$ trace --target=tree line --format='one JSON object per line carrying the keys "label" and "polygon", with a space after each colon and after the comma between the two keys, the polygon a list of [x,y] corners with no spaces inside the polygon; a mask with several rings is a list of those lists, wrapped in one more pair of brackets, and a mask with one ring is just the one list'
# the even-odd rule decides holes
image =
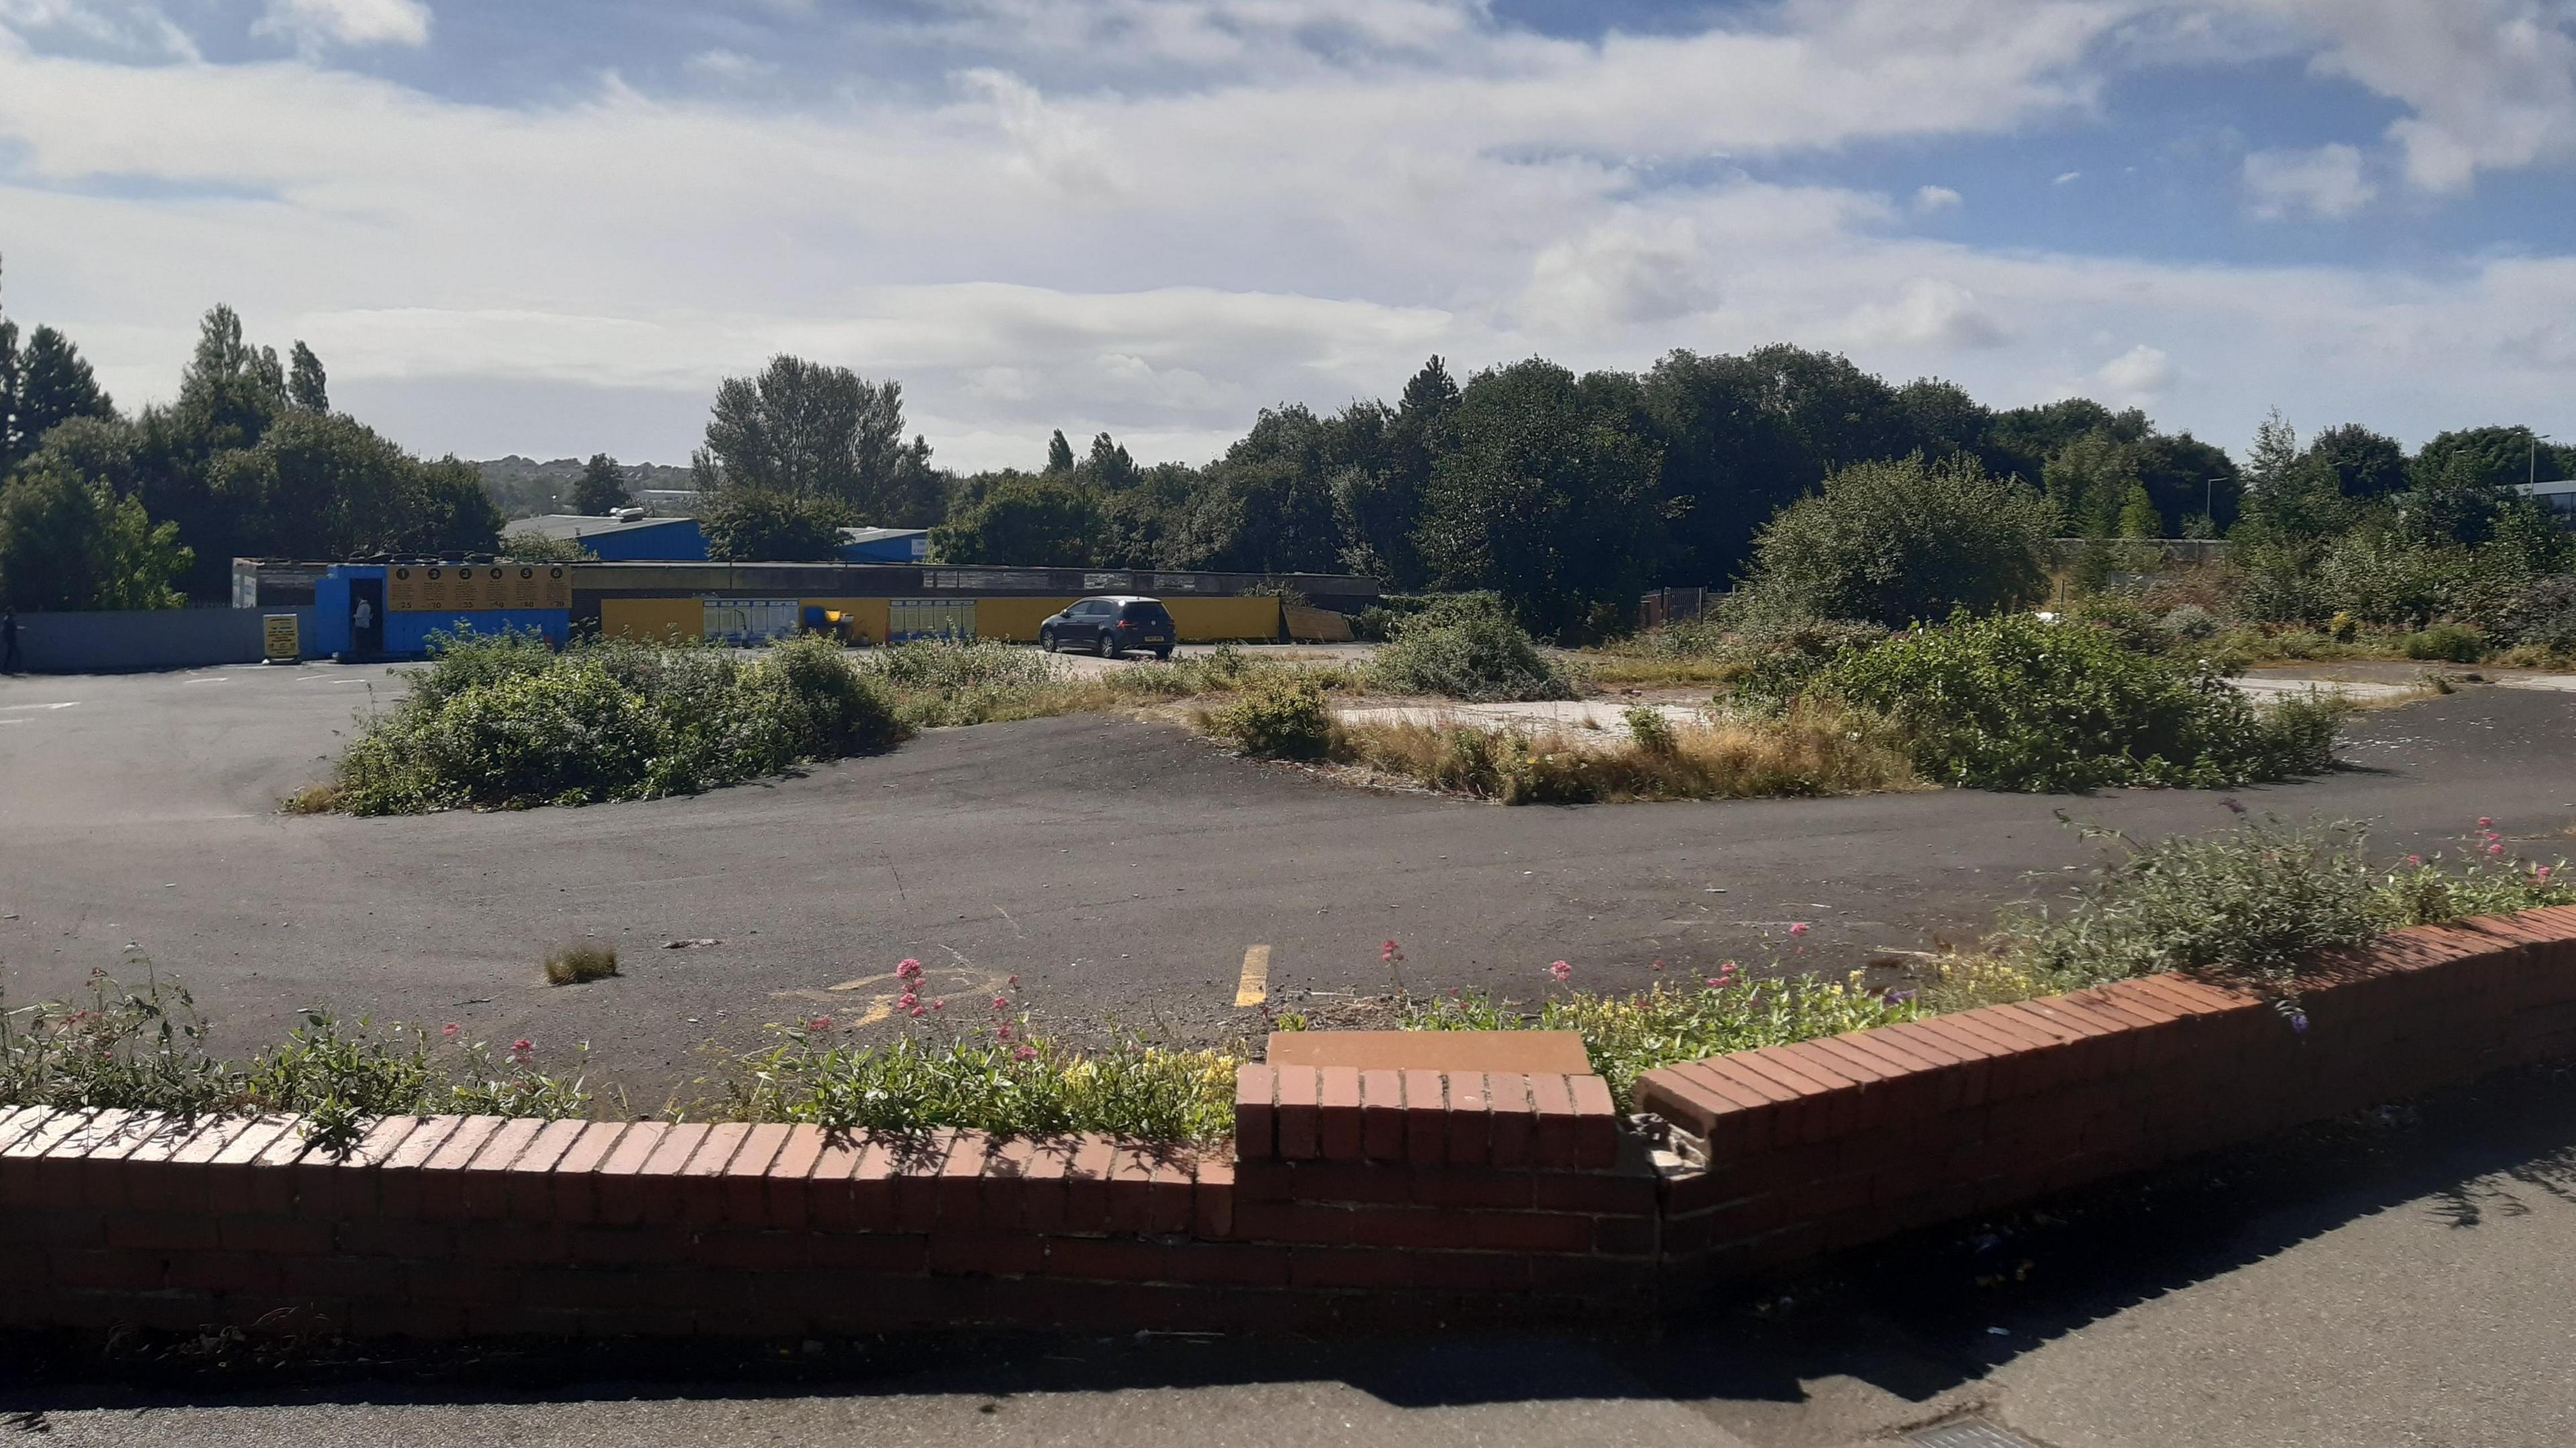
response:
{"label": "tree line", "polygon": [[[2576,456],[2509,425],[2443,433],[2415,453],[2359,423],[2326,429],[2301,446],[2284,423],[2266,424],[2241,468],[2222,448],[2084,398],[1995,410],[1937,377],[1892,385],[1838,355],[1779,344],[1736,355],[1674,351],[1643,371],[1577,372],[1537,357],[1457,377],[1434,355],[1389,400],[1363,399],[1326,413],[1296,403],[1262,411],[1244,436],[1207,465],[1140,464],[1107,432],[1080,450],[1059,430],[1037,466],[961,473],[934,466],[928,441],[906,430],[901,383],[787,355],[719,386],[691,468],[712,550],[720,559],[828,559],[845,525],[929,527],[936,558],[959,563],[1374,574],[1393,591],[1493,590],[1531,627],[1562,636],[1614,627],[1641,590],[1661,584],[1724,586],[1744,574],[1760,531],[1834,474],[1911,457],[1946,478],[1967,470],[2024,490],[2048,532],[2092,538],[2324,534],[2399,494],[2457,513],[2465,542],[2506,482],[2567,476]],[[222,305],[207,313],[174,401],[124,414],[67,338],[41,325],[25,337],[0,313],[0,590],[19,608],[120,607],[224,597],[233,556],[341,558],[387,553],[489,552],[503,546],[505,520],[472,463],[417,458],[331,405],[323,361],[300,340],[285,357],[245,339],[240,317]],[[574,489],[579,510],[604,513],[629,498],[624,471],[599,453]]]}

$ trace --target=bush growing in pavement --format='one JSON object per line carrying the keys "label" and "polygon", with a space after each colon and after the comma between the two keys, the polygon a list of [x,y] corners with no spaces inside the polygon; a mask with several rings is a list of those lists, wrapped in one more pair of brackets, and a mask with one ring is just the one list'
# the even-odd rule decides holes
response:
{"label": "bush growing in pavement", "polygon": [[1334,724],[1320,687],[1308,678],[1287,677],[1267,681],[1241,694],[1224,707],[1205,715],[1208,730],[1233,742],[1249,754],[1275,758],[1317,759],[1329,752]]}
{"label": "bush growing in pavement", "polygon": [[411,671],[412,692],[393,709],[370,720],[337,765],[324,803],[357,814],[394,814],[466,806],[501,808],[639,798],[693,792],[778,772],[798,763],[887,748],[904,732],[885,693],[825,640],[788,639],[748,661],[731,650],[607,640],[553,655],[539,641],[466,639],[445,643],[427,670]]}
{"label": "bush growing in pavement", "polygon": [[1506,618],[1491,614],[1467,613],[1457,617],[1407,623],[1378,653],[1369,667],[1370,685],[1391,693],[1436,696],[1475,701],[1515,701],[1572,698],[1574,693],[1562,670],[1535,646],[1528,634]]}
{"label": "bush growing in pavement", "polygon": [[2026,615],[1999,615],[1910,631],[1866,651],[1848,650],[1813,680],[1809,692],[1883,715],[1903,733],[1917,769],[1928,779],[1969,787],[2034,791],[2144,784],[2210,787],[2319,771],[2330,766],[2332,740],[2344,706],[2321,695],[2257,706],[2226,685],[2211,665],[2132,651],[2106,630],[2054,624]]}

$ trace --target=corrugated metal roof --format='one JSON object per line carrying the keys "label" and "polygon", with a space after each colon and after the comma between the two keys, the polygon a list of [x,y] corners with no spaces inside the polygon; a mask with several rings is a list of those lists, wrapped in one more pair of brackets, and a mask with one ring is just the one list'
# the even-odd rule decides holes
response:
{"label": "corrugated metal roof", "polygon": [[649,517],[627,521],[601,515],[543,515],[511,521],[505,525],[504,533],[525,532],[549,539],[566,540],[694,523],[694,519],[682,517]]}

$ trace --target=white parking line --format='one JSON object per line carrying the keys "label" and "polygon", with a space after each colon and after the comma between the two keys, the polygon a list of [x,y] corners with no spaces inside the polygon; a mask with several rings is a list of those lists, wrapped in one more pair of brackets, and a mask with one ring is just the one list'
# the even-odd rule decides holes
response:
{"label": "white parking line", "polygon": [[80,701],[65,701],[52,703],[40,703],[0,706],[0,712],[48,711],[76,707]]}
{"label": "white parking line", "polygon": [[1266,1000],[1271,948],[1267,943],[1248,946],[1244,956],[1235,1003],[1237,1007],[1261,1006]]}

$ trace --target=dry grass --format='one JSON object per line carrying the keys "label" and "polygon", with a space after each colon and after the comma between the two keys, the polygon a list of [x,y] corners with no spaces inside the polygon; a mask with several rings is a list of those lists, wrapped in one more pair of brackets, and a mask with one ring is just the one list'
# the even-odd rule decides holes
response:
{"label": "dry grass", "polygon": [[1804,708],[1776,718],[1739,718],[1672,729],[1664,742],[1602,736],[1585,739],[1564,731],[1528,735],[1457,725],[1378,723],[1336,726],[1330,753],[1334,761],[1448,792],[1512,803],[1562,803],[1835,795],[1915,788],[1918,784],[1904,751],[1877,729],[1839,712]]}
{"label": "dry grass", "polygon": [[612,946],[578,945],[553,950],[545,958],[542,965],[548,984],[557,986],[586,983],[619,975],[617,952]]}
{"label": "dry grass", "polygon": [[1750,670],[1750,664],[1741,660],[1616,654],[1589,650],[1565,655],[1563,661],[1580,685],[1595,688],[1624,687],[1689,687],[1731,684]]}
{"label": "dry grass", "polygon": [[302,815],[332,813],[340,807],[341,791],[336,783],[326,781],[307,785],[284,797],[279,803],[282,813]]}

